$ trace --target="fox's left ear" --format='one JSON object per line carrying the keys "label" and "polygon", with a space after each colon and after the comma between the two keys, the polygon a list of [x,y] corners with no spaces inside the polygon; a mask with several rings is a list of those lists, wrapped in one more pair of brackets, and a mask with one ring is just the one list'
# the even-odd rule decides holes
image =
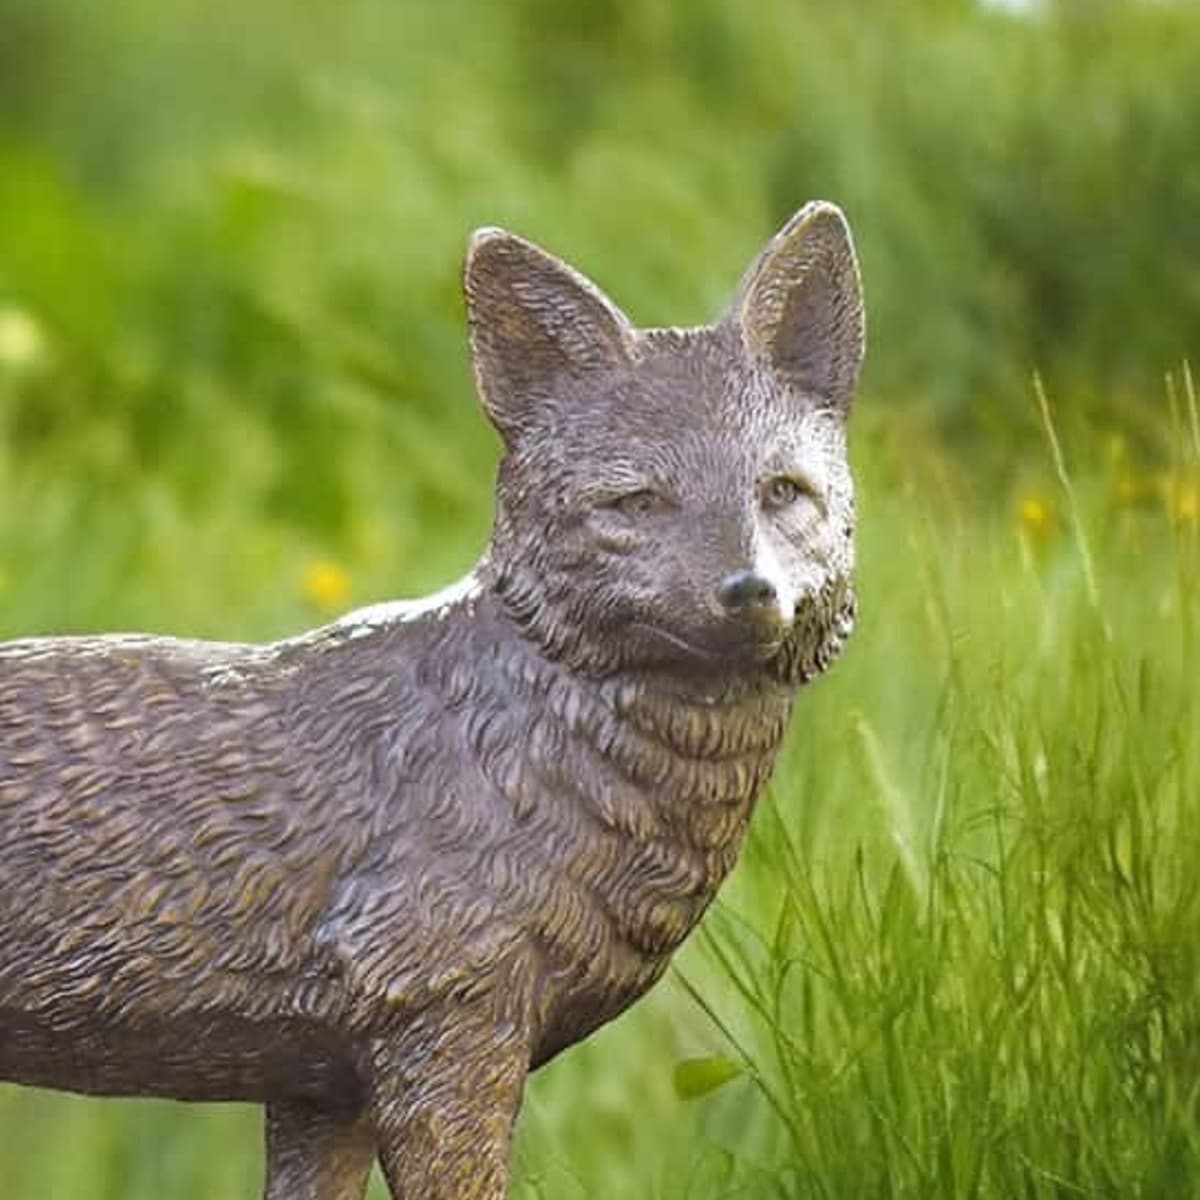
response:
{"label": "fox's left ear", "polygon": [[490,228],[477,231],[471,239],[465,263],[464,283],[476,383],[483,406],[507,445],[512,445],[537,417],[540,409],[570,399],[571,382],[594,371],[627,364],[633,333],[627,318],[594,284],[559,259],[522,238],[502,230]]}
{"label": "fox's left ear", "polygon": [[790,219],[762,251],[743,278],[728,318],[737,324],[749,356],[767,366],[792,389],[846,408],[856,387],[865,345],[864,315],[858,266],[848,223],[838,206],[817,200],[806,205]]}

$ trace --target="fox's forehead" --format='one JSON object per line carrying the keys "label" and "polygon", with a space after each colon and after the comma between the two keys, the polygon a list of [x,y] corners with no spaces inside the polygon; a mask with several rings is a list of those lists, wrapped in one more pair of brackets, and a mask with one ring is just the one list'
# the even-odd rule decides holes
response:
{"label": "fox's forehead", "polygon": [[630,384],[643,411],[669,428],[679,429],[681,420],[698,430],[726,436],[753,433],[761,439],[800,434],[820,405],[819,401],[784,392],[777,379],[748,360],[734,330],[725,325],[687,329],[648,329],[638,334]]}
{"label": "fox's forehead", "polygon": [[783,392],[772,376],[748,363],[728,328],[654,329],[639,332],[629,369],[602,381],[589,406],[615,436],[631,437],[639,443],[721,447],[731,451],[740,447],[757,455],[772,450],[780,443],[811,441],[822,424],[819,402]]}
{"label": "fox's forehead", "polygon": [[628,368],[592,379],[584,394],[577,394],[556,408],[554,443],[576,479],[707,479],[712,485],[722,481],[738,488],[765,470],[802,466],[818,474],[837,447],[841,420],[820,412],[818,404],[782,391],[766,372],[756,370],[729,341],[725,329],[649,330],[639,334]]}
{"label": "fox's forehead", "polygon": [[725,327],[680,328],[639,330],[634,345],[632,372],[634,380],[651,401],[660,400],[679,407],[694,409],[697,417],[708,415],[717,416],[727,404],[730,391],[735,392],[750,372],[731,332]]}

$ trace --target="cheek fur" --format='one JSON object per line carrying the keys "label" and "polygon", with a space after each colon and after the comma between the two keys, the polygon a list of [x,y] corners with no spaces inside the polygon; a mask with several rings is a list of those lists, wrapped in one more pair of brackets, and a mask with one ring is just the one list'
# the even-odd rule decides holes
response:
{"label": "cheek fur", "polygon": [[849,523],[844,514],[832,506],[827,515],[812,508],[772,522],[760,521],[756,527],[754,544],[755,566],[774,585],[784,620],[791,623],[801,603],[821,591],[832,581],[847,574],[852,561],[852,547],[847,530]]}
{"label": "cheek fur", "polygon": [[600,512],[591,512],[583,522],[584,536],[596,555],[626,558],[636,554],[644,539],[616,515]]}

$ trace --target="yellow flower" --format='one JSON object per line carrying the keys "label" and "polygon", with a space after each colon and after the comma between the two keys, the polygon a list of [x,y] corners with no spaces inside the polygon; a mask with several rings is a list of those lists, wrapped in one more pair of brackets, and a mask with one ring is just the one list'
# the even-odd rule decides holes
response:
{"label": "yellow flower", "polygon": [[316,608],[324,612],[332,612],[343,608],[349,599],[350,587],[348,575],[341,567],[327,560],[315,560],[306,567],[302,580],[302,591],[306,600]]}
{"label": "yellow flower", "polygon": [[1054,522],[1054,514],[1046,501],[1035,495],[1027,495],[1021,499],[1018,511],[1018,519],[1021,530],[1027,535],[1033,538],[1043,537],[1049,532]]}
{"label": "yellow flower", "polygon": [[1169,514],[1177,523],[1195,526],[1200,522],[1200,480],[1180,477],[1171,477],[1166,481],[1165,497]]}

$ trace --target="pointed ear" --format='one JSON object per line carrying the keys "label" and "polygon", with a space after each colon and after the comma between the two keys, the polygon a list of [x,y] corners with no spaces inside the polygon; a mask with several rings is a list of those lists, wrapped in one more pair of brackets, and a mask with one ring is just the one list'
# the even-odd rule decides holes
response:
{"label": "pointed ear", "polygon": [[736,296],[730,318],[738,325],[748,354],[780,376],[791,389],[823,399],[845,409],[854,392],[864,351],[864,316],[858,267],[848,224],[839,207],[816,200],[798,211],[765,247],[746,274]]}
{"label": "pointed ear", "polygon": [[622,313],[594,284],[555,257],[519,237],[498,229],[482,229],[473,234],[465,261],[464,283],[476,384],[483,406],[506,443],[511,445],[535,412],[566,379],[627,362],[633,329]]}

